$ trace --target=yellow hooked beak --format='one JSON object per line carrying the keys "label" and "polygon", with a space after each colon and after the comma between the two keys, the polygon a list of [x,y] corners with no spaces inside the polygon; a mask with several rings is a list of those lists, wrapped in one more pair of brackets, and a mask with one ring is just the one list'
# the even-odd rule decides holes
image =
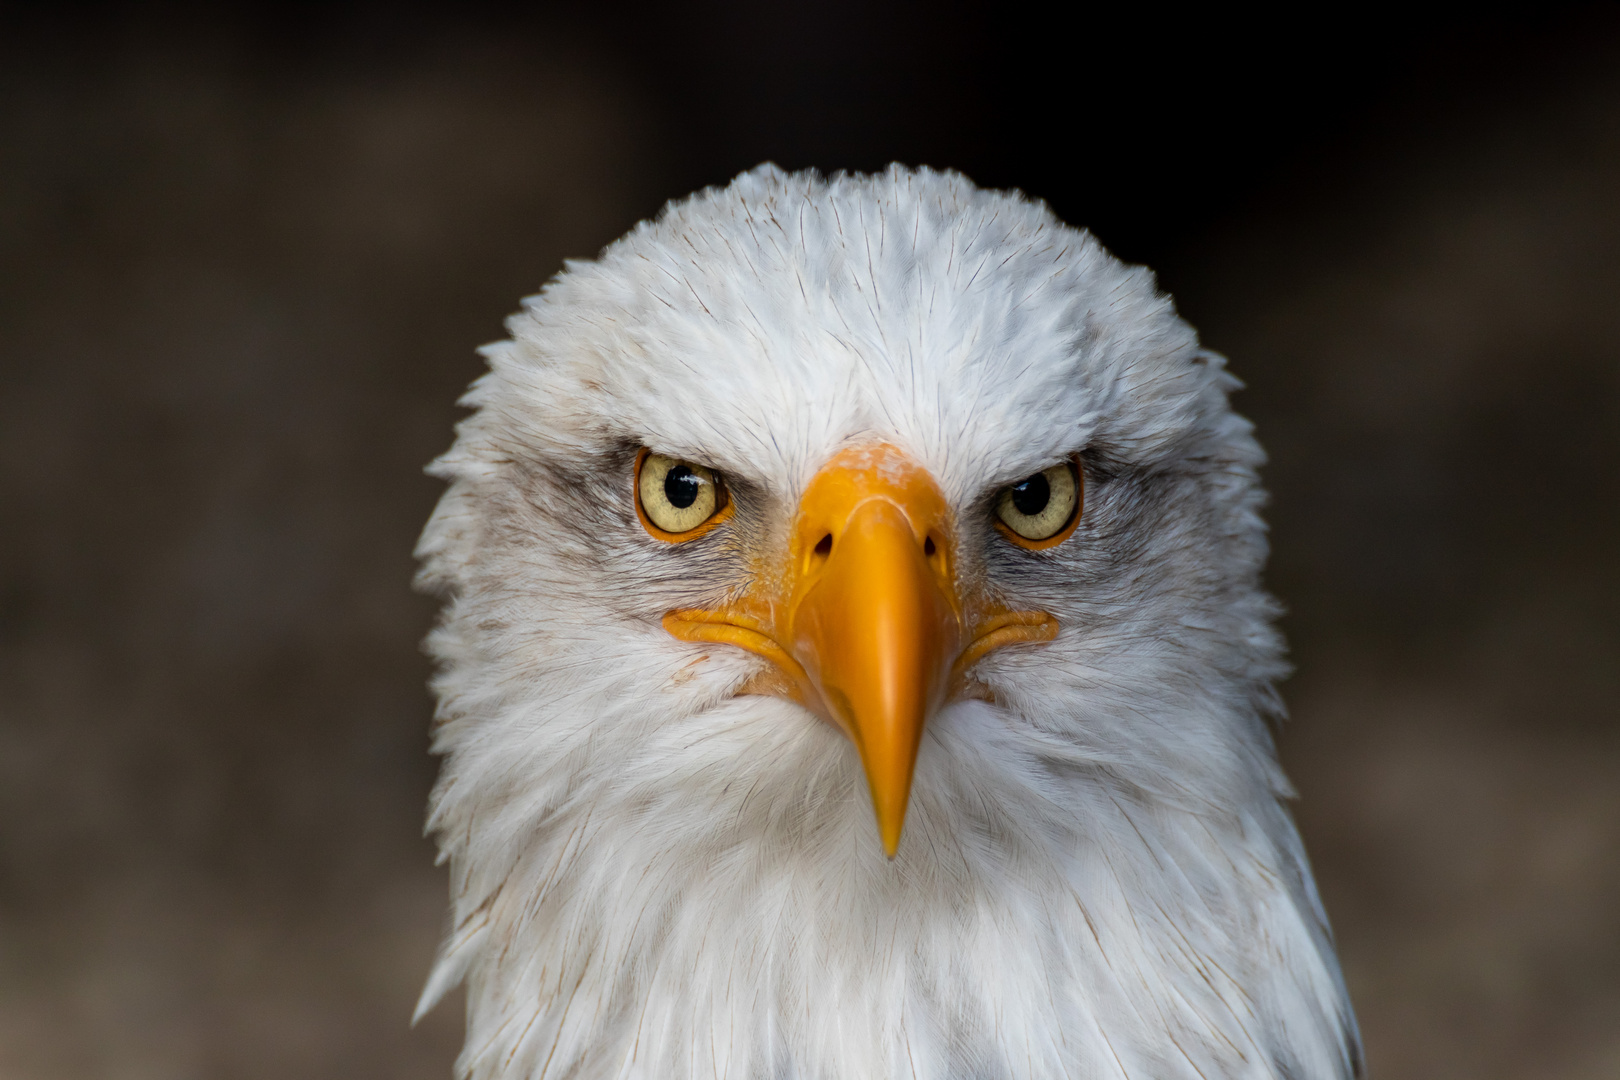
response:
{"label": "yellow hooked beak", "polygon": [[1043,612],[1009,612],[960,593],[954,571],[954,534],[946,501],[930,474],[890,446],[853,448],[837,455],[814,477],[801,500],[785,563],[776,574],[763,574],[742,598],[720,610],[674,610],[663,619],[666,630],[681,640],[729,643],[772,660],[774,671],[744,687],[744,692],[773,693],[797,700],[844,731],[857,747],[865,770],[885,851],[894,857],[904,824],[916,758],[925,723],[953,687],[961,689],[966,668],[992,649],[1018,641],[1048,641],[1057,634],[1057,620]]}

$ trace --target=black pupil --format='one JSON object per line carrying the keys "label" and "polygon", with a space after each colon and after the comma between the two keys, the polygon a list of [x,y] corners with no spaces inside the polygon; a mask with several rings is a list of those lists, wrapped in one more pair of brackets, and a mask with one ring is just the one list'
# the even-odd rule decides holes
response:
{"label": "black pupil", "polygon": [[1034,516],[1042,512],[1048,505],[1050,498],[1050,485],[1043,472],[1029,478],[1011,489],[1012,501],[1014,506],[1021,515]]}
{"label": "black pupil", "polygon": [[684,509],[693,505],[697,499],[702,481],[695,475],[690,467],[684,464],[677,464],[668,471],[664,485],[665,496],[676,509]]}

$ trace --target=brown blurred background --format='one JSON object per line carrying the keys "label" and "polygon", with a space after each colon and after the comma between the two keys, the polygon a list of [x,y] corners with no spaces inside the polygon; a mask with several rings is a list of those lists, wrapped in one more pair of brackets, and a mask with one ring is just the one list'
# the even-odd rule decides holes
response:
{"label": "brown blurred background", "polygon": [[1273,588],[1286,600],[1296,663],[1283,748],[1378,1080],[1620,1077],[1620,113],[1620,22],[1601,9],[1551,8],[1457,18],[1366,12],[1323,26],[1078,11],[1061,27],[992,6],[831,2],[804,8],[715,2],[523,8],[241,7],[228,16],[146,6],[0,10],[0,1078],[448,1077],[461,1029],[455,1001],[413,1031],[406,1024],[439,931],[446,884],[419,829],[431,775],[421,639],[433,606],[409,591],[412,543],[439,490],[419,469],[448,444],[458,391],[481,370],[472,347],[501,335],[500,318],[571,256],[589,256],[663,201],[768,158],[790,167],[877,169],[893,159],[960,168],[984,184],[1023,187],[1130,259],[1155,266],[1187,315],[1251,386],[1238,398],[1272,453]]}

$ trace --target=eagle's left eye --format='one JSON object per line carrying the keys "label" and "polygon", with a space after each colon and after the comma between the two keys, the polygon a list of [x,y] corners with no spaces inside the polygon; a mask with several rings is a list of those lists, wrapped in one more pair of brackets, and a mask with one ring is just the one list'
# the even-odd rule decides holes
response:
{"label": "eagle's left eye", "polygon": [[638,456],[636,485],[637,505],[643,524],[651,534],[659,539],[673,542],[691,539],[707,531],[704,527],[718,522],[729,506],[723,483],[718,475],[706,467],[642,449]]}
{"label": "eagle's left eye", "polygon": [[1030,549],[1041,549],[1057,545],[1071,534],[1080,517],[1083,504],[1083,481],[1076,463],[1070,462],[1048,468],[1002,490],[998,498],[996,510],[999,528],[1017,545]]}

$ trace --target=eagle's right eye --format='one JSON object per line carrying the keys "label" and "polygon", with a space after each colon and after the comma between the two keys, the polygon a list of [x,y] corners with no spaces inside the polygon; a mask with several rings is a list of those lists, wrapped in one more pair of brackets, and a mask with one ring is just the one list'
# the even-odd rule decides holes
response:
{"label": "eagle's right eye", "polygon": [[644,526],[651,535],[671,543],[694,538],[722,519],[730,505],[720,476],[704,466],[643,450],[638,454],[636,487],[637,507]]}

